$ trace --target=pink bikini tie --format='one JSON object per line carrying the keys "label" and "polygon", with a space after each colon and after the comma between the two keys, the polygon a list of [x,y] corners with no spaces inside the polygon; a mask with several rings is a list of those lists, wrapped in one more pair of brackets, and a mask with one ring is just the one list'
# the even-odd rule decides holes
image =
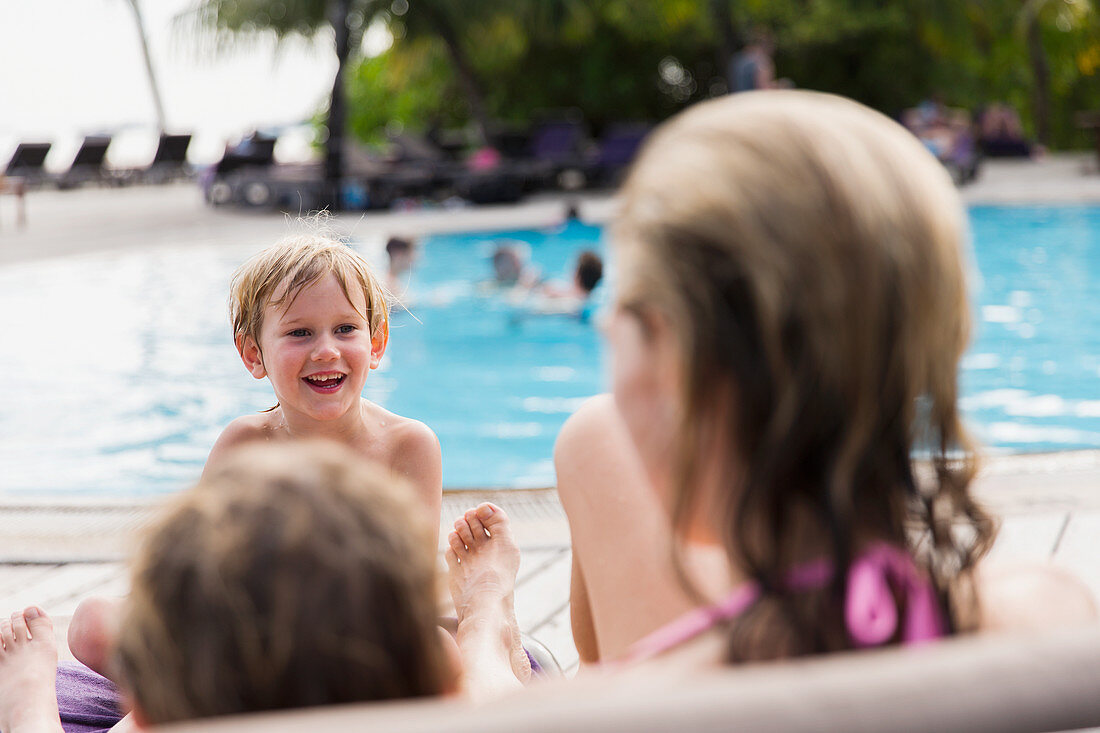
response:
{"label": "pink bikini tie", "polygon": [[846,625],[851,637],[857,646],[865,647],[882,645],[894,637],[898,629],[898,611],[891,588],[891,580],[904,599],[905,616],[901,632],[901,641],[909,645],[925,643],[942,637],[946,632],[934,589],[929,581],[919,572],[909,556],[898,548],[879,543],[859,557],[850,569],[845,609]]}
{"label": "pink bikini tie", "polygon": [[[850,568],[845,607],[845,620],[848,631],[857,648],[884,645],[898,632],[898,612],[891,585],[897,588],[903,599],[905,616],[900,639],[906,645],[921,644],[943,637],[946,631],[934,588],[905,551],[883,542],[872,546],[855,560]],[[629,664],[656,656],[707,631],[720,622],[735,618],[755,602],[761,593],[756,583],[746,583],[736,588],[724,599],[713,605],[694,609],[639,641],[616,664]],[[795,567],[787,576],[788,589],[805,590],[821,588],[827,585],[833,574],[832,564],[826,560],[817,560]]]}

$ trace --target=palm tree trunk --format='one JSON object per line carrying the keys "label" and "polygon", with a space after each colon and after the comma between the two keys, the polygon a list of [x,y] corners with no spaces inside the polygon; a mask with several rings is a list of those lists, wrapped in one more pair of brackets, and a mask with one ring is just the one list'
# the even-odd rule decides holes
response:
{"label": "palm tree trunk", "polygon": [[1050,123],[1051,111],[1050,88],[1050,69],[1042,39],[1037,10],[1027,20],[1026,36],[1033,76],[1033,112],[1035,117],[1037,138],[1044,145],[1050,145]]}
{"label": "palm tree trunk", "polygon": [[345,69],[350,51],[349,32],[347,21],[350,10],[351,0],[338,0],[331,5],[330,19],[335,35],[335,46],[338,62],[331,95],[326,126],[328,134],[325,144],[325,152],[323,202],[330,210],[340,210],[340,186],[344,173],[344,136],[346,124],[346,105],[344,79]]}
{"label": "palm tree trunk", "polygon": [[456,74],[462,87],[473,118],[482,142],[487,144],[490,123],[484,96],[470,63],[464,52],[454,29],[444,16],[429,3],[420,3],[417,7],[425,13],[425,17],[444,43],[454,65]]}
{"label": "palm tree trunk", "polygon": [[133,11],[139,35],[143,57],[153,99],[158,127],[161,134],[166,133],[166,118],[155,74],[152,63],[145,31],[138,0],[128,0]]}
{"label": "palm tree trunk", "polygon": [[716,59],[718,71],[726,79],[729,90],[734,89],[734,81],[732,77],[732,60],[739,45],[730,7],[730,0],[711,0],[710,4],[712,17],[718,34],[718,40],[716,52]]}

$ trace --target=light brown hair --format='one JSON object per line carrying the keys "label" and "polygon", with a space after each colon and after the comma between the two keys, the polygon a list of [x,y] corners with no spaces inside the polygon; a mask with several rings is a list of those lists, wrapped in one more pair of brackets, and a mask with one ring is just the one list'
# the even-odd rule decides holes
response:
{"label": "light brown hair", "polygon": [[246,446],[196,487],[180,496],[148,532],[132,567],[132,584],[117,649],[116,667],[121,683],[150,724],[246,712],[442,694],[446,678],[435,613],[435,537],[407,498],[413,495],[384,469],[367,464],[343,447],[329,442]]}
{"label": "light brown hair", "polygon": [[303,289],[330,274],[335,276],[349,302],[355,307],[356,300],[351,294],[355,287],[364,294],[367,312],[360,314],[369,325],[371,337],[388,324],[388,308],[386,292],[364,257],[349,246],[320,232],[311,232],[288,238],[258,253],[241,266],[233,276],[230,291],[230,314],[235,342],[241,349],[241,338],[250,337],[259,345],[265,310],[268,306],[288,307]]}
{"label": "light brown hair", "polygon": [[[912,135],[884,116],[847,99],[815,93],[766,91],[736,95],[695,105],[651,136],[621,192],[621,206],[611,233],[620,266],[619,306],[642,315],[658,313],[673,326],[681,368],[674,521],[681,533],[690,514],[699,510],[699,447],[728,436],[719,514],[730,559],[763,589],[761,601],[731,625],[729,659],[769,658],[850,647],[842,615],[847,570],[866,542],[885,541],[908,550],[934,581],[955,631],[975,623],[968,573],[989,544],[994,527],[967,490],[976,467],[973,446],[959,420],[957,367],[968,338],[969,321],[963,262],[964,212],[947,173]],[[838,568],[831,586],[819,591],[789,590],[784,577],[805,557],[806,547]]]}

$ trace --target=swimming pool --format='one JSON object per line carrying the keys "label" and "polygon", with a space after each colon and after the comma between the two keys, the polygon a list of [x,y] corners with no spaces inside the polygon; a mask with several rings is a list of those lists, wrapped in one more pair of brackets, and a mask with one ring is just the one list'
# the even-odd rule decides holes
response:
{"label": "swimming pool", "polygon": [[1100,207],[1067,206],[1059,207],[975,207],[970,210],[975,256],[981,276],[974,294],[976,334],[962,369],[962,406],[978,436],[991,447],[1019,452],[1100,447]]}
{"label": "swimming pool", "polygon": [[[0,493],[145,495],[171,492],[196,479],[213,439],[231,418],[272,405],[270,387],[246,374],[232,346],[225,306],[229,274],[253,251],[238,247],[197,246],[183,250],[106,253],[0,267],[0,310],[5,338],[0,350],[0,422]],[[406,298],[410,312],[395,312],[384,366],[368,378],[364,395],[394,411],[426,421],[440,436],[447,488],[552,485],[552,445],[561,424],[585,397],[606,388],[605,355],[594,320],[528,315],[523,306],[477,285],[488,276],[495,241],[509,238],[528,245],[532,262],[547,277],[565,279],[576,253],[589,247],[605,253],[602,230],[575,222],[560,230],[436,236],[425,244]],[[1037,451],[1100,446],[1100,208],[1078,207],[1009,208],[981,207],[970,210],[980,279],[975,294],[976,337],[963,365],[963,406],[980,438],[998,450]],[[357,244],[375,261],[381,260],[381,241]]]}

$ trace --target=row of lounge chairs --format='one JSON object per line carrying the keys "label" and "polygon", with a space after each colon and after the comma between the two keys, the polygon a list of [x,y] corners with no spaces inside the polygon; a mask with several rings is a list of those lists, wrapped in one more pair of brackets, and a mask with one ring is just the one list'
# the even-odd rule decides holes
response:
{"label": "row of lounge chairs", "polygon": [[190,134],[162,134],[152,162],[144,168],[111,168],[106,165],[106,156],[112,140],[110,136],[86,136],[68,168],[60,174],[52,174],[45,170],[45,161],[52,147],[50,142],[19,143],[4,170],[4,176],[21,179],[28,187],[39,187],[52,184],[61,189],[73,188],[88,183],[119,185],[134,183],[160,183],[190,176],[191,170],[186,158],[191,139]]}
{"label": "row of lounge chairs", "polygon": [[[652,126],[645,124],[620,124],[609,126],[598,140],[591,140],[583,123],[573,118],[545,121],[529,133],[506,131],[495,134],[490,145],[469,152],[464,146],[430,136],[397,135],[391,138],[388,153],[379,156],[354,143],[345,147],[345,173],[338,192],[340,208],[356,210],[387,208],[409,199],[442,201],[455,196],[475,204],[510,203],[537,191],[558,189],[603,188],[617,185]],[[203,175],[201,183],[207,201],[214,205],[238,205],[253,208],[300,210],[319,208],[332,199],[333,192],[324,190],[322,164],[280,165],[274,161],[275,138],[255,134],[226,149],[223,159]]]}

